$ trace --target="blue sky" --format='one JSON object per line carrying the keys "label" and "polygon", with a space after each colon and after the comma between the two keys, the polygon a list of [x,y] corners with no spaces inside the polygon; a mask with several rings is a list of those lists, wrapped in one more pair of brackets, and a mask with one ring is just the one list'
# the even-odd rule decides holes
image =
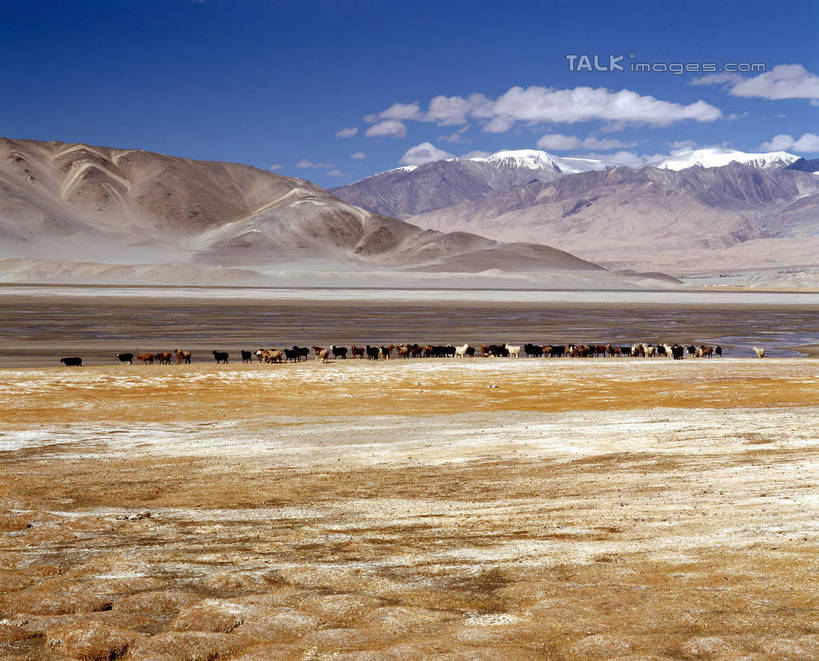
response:
{"label": "blue sky", "polygon": [[[813,158],[819,149],[819,3],[705,2],[596,3],[592,2],[429,2],[208,0],[114,1],[106,2],[4,2],[0,7],[0,91],[0,133],[6,137],[46,139],[139,148],[198,159],[236,161],[333,186],[440,153],[454,154],[540,147],[562,155],[598,155],[635,166],[678,148],[724,145],[748,151],[778,147]],[[603,65],[614,55],[626,71],[571,71],[566,55],[597,55]],[[631,62],[650,65],[716,64],[716,74],[629,71]],[[726,63],[764,65],[765,72],[720,72]]]}

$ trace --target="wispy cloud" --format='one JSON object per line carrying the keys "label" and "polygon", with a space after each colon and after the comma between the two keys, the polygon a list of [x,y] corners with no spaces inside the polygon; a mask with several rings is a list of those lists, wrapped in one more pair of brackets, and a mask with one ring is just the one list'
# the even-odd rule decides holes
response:
{"label": "wispy cloud", "polygon": [[354,153],[350,156],[351,158],[361,160],[365,160],[367,155],[363,152],[359,151]]}
{"label": "wispy cloud", "polygon": [[801,64],[776,65],[772,70],[750,78],[746,78],[736,74],[714,74],[698,78],[691,81],[691,85],[724,85],[730,95],[744,97],[758,97],[772,100],[793,99],[808,99],[815,100],[819,99],[819,76],[811,73]]}
{"label": "wispy cloud", "polygon": [[276,171],[284,169],[284,165],[283,165],[279,163],[275,163],[271,165],[270,165],[268,169],[272,171]]}
{"label": "wispy cloud", "polygon": [[337,169],[332,169],[334,170],[330,170],[327,174],[330,176],[336,177],[340,177],[344,176],[343,172],[341,170]]}
{"label": "wispy cloud", "polygon": [[470,126],[466,124],[459,129],[455,132],[448,135],[442,136],[439,139],[445,142],[454,143],[469,143],[472,141],[468,138],[464,138],[464,134],[469,130]]}
{"label": "wispy cloud", "polygon": [[809,152],[819,152],[819,136],[811,133],[805,133],[800,138],[796,139],[789,135],[785,134],[777,135],[768,142],[763,142],[760,148],[766,151],[792,151],[800,153]]}
{"label": "wispy cloud", "polygon": [[304,169],[311,168],[322,169],[331,168],[334,166],[329,163],[313,162],[307,159],[303,158],[294,167]]}
{"label": "wispy cloud", "polygon": [[605,138],[601,139],[591,136],[581,140],[581,139],[574,135],[552,134],[548,134],[541,137],[537,142],[537,147],[542,149],[559,151],[568,150],[602,150],[619,149],[636,146],[637,142],[624,142],[620,140],[612,138]]}
{"label": "wispy cloud", "polygon": [[[620,130],[628,124],[663,126],[686,120],[710,122],[723,117],[719,109],[701,100],[685,105],[659,99],[629,90],[611,91],[605,88],[578,87],[570,89],[557,89],[538,86],[512,87],[494,100],[477,92],[466,97],[454,96],[438,96],[431,99],[426,110],[422,110],[418,102],[393,104],[384,111],[366,116],[365,120],[378,123],[366,132],[368,137],[377,126],[379,131],[386,132],[385,123],[395,122],[403,127],[402,121],[430,122],[442,126],[465,124],[471,120],[479,124],[484,132],[495,133],[507,132],[518,123],[533,125],[552,123],[575,123],[599,120],[611,130]],[[391,137],[402,137],[396,129]]]}
{"label": "wispy cloud", "polygon": [[366,137],[378,137],[401,138],[406,137],[406,127],[401,121],[393,120],[384,120],[368,128],[366,132]]}
{"label": "wispy cloud", "polygon": [[348,128],[345,128],[338,131],[335,135],[340,138],[346,138],[355,136],[358,132],[359,129],[356,127],[352,127]]}

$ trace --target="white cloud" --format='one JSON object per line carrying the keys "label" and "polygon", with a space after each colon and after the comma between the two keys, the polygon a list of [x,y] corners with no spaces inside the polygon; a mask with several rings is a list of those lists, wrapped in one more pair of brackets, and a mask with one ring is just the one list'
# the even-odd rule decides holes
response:
{"label": "white cloud", "polygon": [[279,163],[273,163],[275,164],[270,165],[268,169],[272,171],[275,171],[284,169],[284,165],[283,165]]}
{"label": "white cloud", "polygon": [[626,128],[626,122],[622,121],[617,121],[613,122],[607,122],[603,123],[599,129],[601,133],[610,133],[622,131]]}
{"label": "white cloud", "polygon": [[406,127],[401,121],[393,120],[385,120],[373,125],[367,129],[366,134],[367,137],[379,137],[402,138],[406,137]]}
{"label": "white cloud", "polygon": [[426,121],[436,122],[440,125],[454,125],[466,123],[466,118],[472,109],[470,102],[466,99],[456,96],[449,97],[441,96],[436,96],[430,102],[429,109],[426,115]]}
{"label": "white cloud", "polygon": [[799,98],[815,100],[819,99],[819,77],[807,71],[803,65],[799,64],[776,65],[772,70],[750,78],[745,78],[736,74],[713,74],[696,79],[690,84],[699,85],[724,84],[731,95],[745,97],[758,97],[772,100],[791,99]]}
{"label": "white cloud", "polygon": [[407,104],[396,103],[380,113],[367,115],[364,120],[373,123],[379,121],[419,121],[435,123],[442,126],[466,124],[470,119],[476,120],[487,133],[503,133],[509,131],[518,121],[534,125],[549,123],[573,123],[599,120],[603,122],[608,132],[620,130],[627,124],[646,124],[654,126],[665,126],[683,120],[710,122],[723,116],[719,109],[703,101],[699,101],[686,105],[666,101],[625,89],[616,92],[603,88],[579,87],[571,89],[557,89],[537,86],[511,88],[494,100],[477,93],[466,97],[454,96],[437,96],[431,99],[427,111],[422,111],[418,102]]}
{"label": "white cloud", "polygon": [[805,133],[799,139],[795,139],[791,136],[786,134],[781,134],[776,136],[769,142],[763,142],[760,148],[766,151],[792,151],[800,153],[805,152],[819,152],[819,136],[809,133]]}
{"label": "white cloud", "polygon": [[455,132],[445,136],[441,136],[439,139],[446,142],[453,143],[468,143],[472,141],[468,138],[463,138],[464,134],[469,130],[470,126],[466,124]]}
{"label": "white cloud", "polygon": [[537,147],[541,149],[560,151],[576,149],[585,150],[608,150],[636,146],[637,143],[632,141],[627,143],[613,138],[607,138],[601,139],[591,136],[582,140],[575,136],[569,136],[561,134],[548,134],[541,137],[537,142]]}
{"label": "white cloud", "polygon": [[642,155],[629,151],[622,150],[614,153],[607,153],[603,154],[595,153],[584,154],[583,158],[593,158],[602,161],[608,165],[613,166],[624,166],[637,169],[650,165],[655,165],[665,158],[665,156],[656,154],[652,155]]}
{"label": "white cloud", "polygon": [[320,169],[331,168],[334,166],[329,163],[313,162],[307,159],[303,158],[297,163],[295,167],[304,169],[309,168],[315,168]]}
{"label": "white cloud", "polygon": [[496,116],[483,126],[483,132],[494,133],[504,133],[510,130],[515,123],[514,119],[503,116]]}
{"label": "white cloud", "polygon": [[411,120],[420,119],[422,115],[420,109],[418,102],[414,102],[409,104],[395,103],[379,114],[379,119],[388,119],[401,121],[404,120]]}
{"label": "white cloud", "polygon": [[490,152],[479,150],[473,150],[462,156],[461,158],[467,159],[472,158],[484,158],[490,156]]}
{"label": "white cloud", "polygon": [[352,154],[351,153],[351,158],[355,159],[362,160],[366,159],[366,154],[363,152],[359,151]]}
{"label": "white cloud", "polygon": [[576,136],[571,136],[559,134],[548,134],[543,136],[537,141],[536,146],[541,149],[558,151],[565,150],[576,149],[580,146],[581,142]]}
{"label": "white cloud", "polygon": [[332,169],[334,170],[330,170],[327,174],[330,176],[336,177],[340,177],[344,176],[342,172],[338,169]]}
{"label": "white cloud", "polygon": [[349,128],[345,128],[337,132],[335,135],[340,138],[346,138],[354,136],[357,134],[359,129],[356,127]]}
{"label": "white cloud", "polygon": [[742,76],[736,73],[716,73],[714,74],[710,74],[696,78],[690,81],[689,85],[697,86],[727,84],[736,84],[742,80]]}
{"label": "white cloud", "polygon": [[497,117],[532,123],[572,123],[595,120],[643,123],[658,126],[666,126],[674,122],[689,119],[705,122],[718,119],[722,113],[716,108],[702,101],[683,106],[626,90],[612,92],[604,88],[579,87],[574,89],[558,90],[536,86],[526,88],[513,87],[496,100],[494,109]]}
{"label": "white cloud", "polygon": [[819,76],[810,73],[801,65],[778,65],[771,71],[749,79],[744,79],[730,89],[730,93],[735,96],[752,97],[760,97],[777,100],[794,98],[819,99]]}
{"label": "white cloud", "polygon": [[421,165],[428,162],[450,158],[454,155],[436,147],[432,144],[428,142],[424,142],[413,147],[406,151],[400,161],[401,164],[410,165]]}

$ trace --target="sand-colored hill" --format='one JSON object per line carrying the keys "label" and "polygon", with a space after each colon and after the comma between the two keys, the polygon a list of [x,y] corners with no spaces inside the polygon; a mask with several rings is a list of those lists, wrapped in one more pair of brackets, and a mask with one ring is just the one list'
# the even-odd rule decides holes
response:
{"label": "sand-colored hill", "polygon": [[19,261],[7,262],[4,280],[104,282],[106,274],[139,282],[218,282],[221,268],[228,284],[237,281],[263,283],[268,274],[307,273],[346,272],[364,274],[373,271],[402,272],[411,281],[417,272],[478,273],[487,271],[540,273],[559,272],[568,286],[576,285],[573,274],[596,273],[603,286],[635,286],[635,277],[609,273],[597,265],[544,245],[508,244],[467,232],[439,232],[370,212],[343,201],[308,181],[285,177],[240,164],[191,160],[143,151],[54,142],[1,139],[0,144],[0,257]]}

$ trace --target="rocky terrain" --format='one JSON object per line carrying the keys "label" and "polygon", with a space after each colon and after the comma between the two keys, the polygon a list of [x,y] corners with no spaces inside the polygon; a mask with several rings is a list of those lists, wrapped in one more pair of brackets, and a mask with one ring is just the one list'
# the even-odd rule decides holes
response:
{"label": "rocky terrain", "polygon": [[364,210],[343,201],[308,181],[284,177],[240,164],[197,161],[130,149],[117,149],[77,144],[3,139],[0,143],[0,256],[18,261],[5,263],[5,279],[19,281],[130,282],[205,283],[250,283],[281,282],[291,276],[305,285],[316,272],[366,275],[375,271],[403,272],[405,281],[413,280],[413,271],[474,273],[490,270],[560,274],[569,287],[574,273],[597,273],[603,287],[605,280],[625,286],[635,286],[632,277],[610,274],[594,264],[541,244],[515,242],[507,244],[466,232],[439,232]]}
{"label": "rocky terrain", "polygon": [[[421,226],[442,231],[471,231],[503,241],[535,241],[547,243],[607,267],[666,272],[676,275],[716,275],[726,270],[771,272],[787,269],[810,271],[819,265],[819,179],[803,161],[794,167],[797,157],[783,153],[749,154],[727,150],[699,150],[643,169],[598,167],[583,171],[563,171],[548,159],[520,156],[517,168],[500,159],[477,161],[458,159],[428,163],[410,171],[378,175],[335,191],[339,196],[368,208],[386,209]],[[464,193],[453,173],[462,171],[477,172],[491,162],[496,173],[471,180],[469,190]],[[519,173],[518,181],[509,173]]]}

